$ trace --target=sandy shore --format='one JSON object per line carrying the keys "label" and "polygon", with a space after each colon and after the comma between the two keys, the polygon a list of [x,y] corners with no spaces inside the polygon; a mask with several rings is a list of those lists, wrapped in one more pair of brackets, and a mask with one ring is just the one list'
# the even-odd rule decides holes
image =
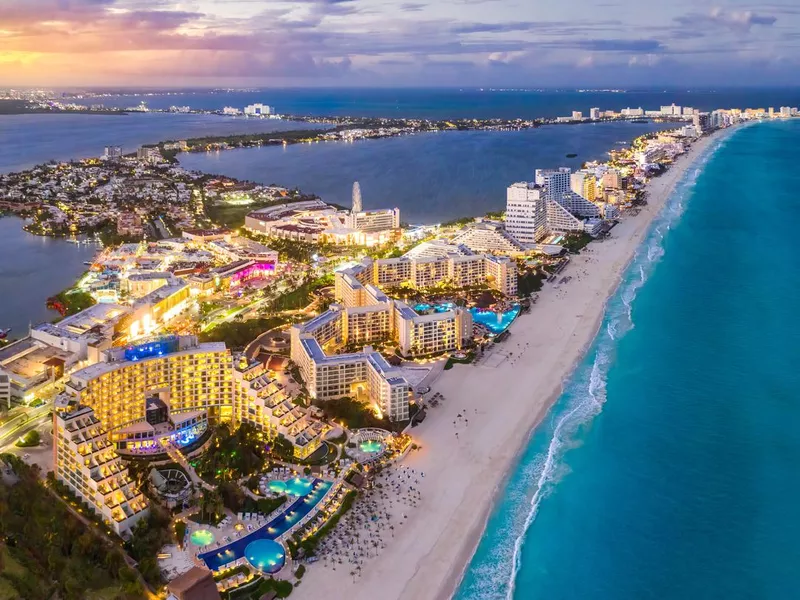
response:
{"label": "sandy shore", "polygon": [[404,465],[426,475],[418,483],[422,498],[384,550],[365,564],[362,577],[353,578],[343,569],[334,570],[319,563],[310,568],[294,595],[299,598],[396,599],[418,600],[451,597],[479,540],[495,496],[509,470],[532,431],[561,392],[563,383],[583,356],[602,321],[606,300],[612,295],[627,264],[687,167],[713,141],[713,136],[696,142],[689,152],[680,157],[667,173],[648,184],[648,204],[637,217],[627,217],[614,229],[610,240],[590,245],[589,250],[575,257],[561,276],[573,276],[571,281],[556,288],[547,283],[535,306],[512,325],[510,340],[496,346],[492,356],[484,357],[478,366],[458,366],[444,373],[432,388],[447,398],[411,433],[422,448],[406,457]]}

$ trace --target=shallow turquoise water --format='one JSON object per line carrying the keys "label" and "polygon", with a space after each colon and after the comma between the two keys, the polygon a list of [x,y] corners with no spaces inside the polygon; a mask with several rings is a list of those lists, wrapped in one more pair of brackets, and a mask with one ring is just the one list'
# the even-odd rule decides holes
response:
{"label": "shallow turquoise water", "polygon": [[313,481],[305,478],[296,477],[286,481],[286,492],[293,496],[306,496],[311,490],[313,485]]}
{"label": "shallow turquoise water", "polygon": [[251,565],[265,572],[272,573],[279,571],[285,562],[285,550],[281,544],[271,539],[260,539],[250,543],[245,549],[245,556]]}
{"label": "shallow turquoise water", "polygon": [[283,481],[277,480],[273,480],[268,483],[268,488],[271,492],[278,493],[286,493],[286,485]]}
{"label": "shallow turquoise water", "polygon": [[545,422],[538,428],[508,482],[457,593],[457,600],[517,598],[584,599],[797,598],[800,587],[800,524],[795,503],[800,490],[797,465],[800,461],[800,370],[793,364],[800,331],[795,309],[800,305],[800,275],[794,214],[800,202],[795,158],[800,150],[800,122],[748,126],[727,138],[707,162],[689,171],[635,259],[616,295],[610,300],[604,324],[592,348]]}
{"label": "shallow turquoise water", "polygon": [[475,323],[479,323],[483,325],[493,333],[497,334],[501,333],[507,329],[513,321],[519,314],[520,310],[520,306],[515,306],[507,311],[499,313],[492,311],[486,311],[475,308],[470,309]]}
{"label": "shallow turquoise water", "polygon": [[213,543],[215,539],[215,537],[211,531],[203,529],[194,531],[191,535],[190,539],[193,544],[197,546],[204,546]]}
{"label": "shallow turquoise water", "polygon": [[366,453],[376,453],[381,451],[382,447],[381,442],[374,440],[363,441],[359,446],[361,452]]}

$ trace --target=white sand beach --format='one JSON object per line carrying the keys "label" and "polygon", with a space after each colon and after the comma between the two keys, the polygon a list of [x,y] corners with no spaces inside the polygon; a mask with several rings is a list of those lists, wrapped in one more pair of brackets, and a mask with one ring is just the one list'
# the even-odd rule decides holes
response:
{"label": "white sand beach", "polygon": [[433,384],[433,391],[442,393],[447,400],[429,411],[426,420],[410,432],[422,449],[407,456],[403,464],[425,475],[418,480],[419,500],[379,554],[364,563],[361,577],[353,578],[345,568],[334,570],[320,562],[311,566],[293,596],[302,599],[332,598],[420,600],[451,597],[479,539],[497,491],[531,432],[561,392],[562,384],[583,356],[599,327],[606,303],[653,220],[692,161],[712,142],[714,136],[700,140],[665,173],[648,184],[648,204],[637,217],[626,216],[605,242],[591,244],[588,250],[576,256],[560,276],[573,276],[570,282],[556,287],[546,283],[530,313],[517,318],[507,342],[496,345],[496,354],[477,365],[458,365],[446,372]]}

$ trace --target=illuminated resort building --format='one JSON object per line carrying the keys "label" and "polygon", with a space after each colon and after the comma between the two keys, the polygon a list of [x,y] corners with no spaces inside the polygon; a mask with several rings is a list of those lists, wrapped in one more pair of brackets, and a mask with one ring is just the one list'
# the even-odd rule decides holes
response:
{"label": "illuminated resort building", "polygon": [[295,405],[287,395],[282,387],[271,377],[266,365],[262,362],[248,363],[246,360],[233,369],[234,388],[233,419],[236,423],[250,423],[265,433],[269,439],[281,435],[294,445],[294,456],[299,459],[305,459],[319,447],[329,427],[320,421],[308,415],[306,409]]}
{"label": "illuminated resort building", "polygon": [[319,200],[312,200],[263,208],[248,214],[245,219],[245,227],[250,231],[268,236],[310,243],[327,243],[339,245],[350,245],[373,246],[388,243],[398,238],[400,233],[400,219],[399,208],[390,209],[347,211],[340,210]]}
{"label": "illuminated resort building", "polygon": [[418,289],[430,288],[443,283],[462,288],[480,285],[485,285],[500,292],[506,296],[513,297],[517,295],[517,274],[516,263],[509,258],[483,254],[474,254],[462,244],[461,249],[469,254],[449,253],[443,256],[435,256],[424,258],[416,258],[405,256],[399,258],[379,259],[374,261],[364,260],[360,266],[353,268],[357,271],[356,278],[363,284],[371,283],[382,288],[409,286]]}
{"label": "illuminated resort building", "polygon": [[[463,308],[455,307],[429,314],[420,314],[403,302],[389,298],[377,285],[402,285],[410,280],[427,287],[448,278],[465,287],[489,281],[516,295],[516,269],[511,259],[485,256],[450,256],[444,258],[365,260],[359,265],[336,273],[335,296],[338,304],[333,304],[326,312],[303,324],[294,325],[291,330],[292,359],[299,367],[311,396],[321,401],[347,396],[358,397],[371,403],[391,420],[405,420],[408,416],[408,403],[411,398],[411,387],[400,370],[390,366],[382,356],[368,345],[379,341],[394,340],[402,356],[420,356],[462,349],[472,338],[472,314]],[[334,353],[349,345],[365,346],[362,351],[343,354]]]}
{"label": "illuminated resort building", "polygon": [[99,361],[102,353],[112,345],[113,340],[123,333],[130,308],[112,304],[97,304],[56,323],[43,323],[32,328],[28,336],[0,349],[0,372],[8,376],[11,396],[20,401],[31,402],[39,392],[44,392],[71,371]]}
{"label": "illuminated resort building", "polygon": [[292,339],[292,359],[299,367],[311,397],[322,401],[345,397],[352,397],[371,404],[391,421],[401,421],[409,419],[409,403],[411,399],[411,386],[398,369],[392,368],[379,352],[375,352],[369,345],[359,352],[328,356],[314,335],[315,331],[305,331],[302,326],[294,325],[291,331]]}
{"label": "illuminated resort building", "polygon": [[527,253],[527,248],[511,235],[506,229],[504,224],[491,221],[482,221],[467,226],[452,239],[452,243],[465,246],[473,253],[485,253],[499,255],[518,256]]}
{"label": "illuminated resort building", "polygon": [[136,345],[109,349],[103,355],[102,361],[72,374],[66,389],[66,397],[59,400],[61,404],[72,402],[91,407],[97,417],[110,432],[110,436],[119,449],[127,452],[150,451],[165,443],[181,446],[191,442],[202,434],[209,420],[230,420],[232,415],[233,391],[230,354],[223,343],[197,343],[195,336],[164,336]]}
{"label": "illuminated resort building", "polygon": [[189,285],[177,278],[171,278],[168,283],[157,288],[153,291],[135,301],[131,309],[130,321],[127,332],[130,339],[134,340],[143,336],[149,336],[168,323],[189,306],[191,291]]}
{"label": "illuminated resort building", "polygon": [[294,445],[297,458],[306,458],[320,445],[327,426],[307,415],[304,408],[295,406],[271,377],[266,365],[258,362],[233,367],[231,356],[223,343],[197,343],[195,336],[165,336],[125,347],[113,348],[103,353],[103,361],[73,373],[64,393],[56,399],[56,410],[65,411],[76,405],[88,406],[109,432],[108,437],[120,454],[161,453],[169,446],[184,447],[200,439],[212,422],[252,423],[272,438],[281,434]]}
{"label": "illuminated resort building", "polygon": [[105,429],[91,408],[80,406],[71,411],[55,413],[53,417],[53,436],[54,470],[56,478],[67,486],[81,500],[88,504],[94,512],[120,536],[127,537],[137,522],[149,513],[147,501],[130,476],[127,468],[118,455]]}

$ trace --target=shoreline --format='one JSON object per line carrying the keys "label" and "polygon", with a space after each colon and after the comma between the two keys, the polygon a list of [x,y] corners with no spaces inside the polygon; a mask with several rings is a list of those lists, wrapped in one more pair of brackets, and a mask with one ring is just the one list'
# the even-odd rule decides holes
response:
{"label": "shoreline", "polygon": [[[563,272],[576,280],[562,286],[547,286],[534,308],[511,326],[512,338],[497,346],[478,366],[459,366],[443,375],[432,387],[448,399],[412,432],[422,449],[408,456],[403,463],[427,474],[420,485],[426,500],[409,516],[400,534],[383,554],[366,565],[365,574],[357,583],[328,568],[311,568],[299,590],[301,598],[321,593],[335,584],[350,598],[388,597],[393,598],[450,598],[456,592],[483,535],[487,523],[535,431],[562,394],[566,383],[590,350],[605,316],[606,308],[647,234],[688,169],[720,137],[717,133],[697,141],[667,172],[647,183],[648,203],[636,217],[628,217],[612,230],[612,239],[588,246],[588,251],[574,257],[571,265]],[[470,415],[478,413],[477,423],[464,427],[458,415]],[[509,372],[517,361],[526,372],[524,379]],[[454,429],[461,435],[452,442]],[[498,389],[506,397],[498,400]]]}

